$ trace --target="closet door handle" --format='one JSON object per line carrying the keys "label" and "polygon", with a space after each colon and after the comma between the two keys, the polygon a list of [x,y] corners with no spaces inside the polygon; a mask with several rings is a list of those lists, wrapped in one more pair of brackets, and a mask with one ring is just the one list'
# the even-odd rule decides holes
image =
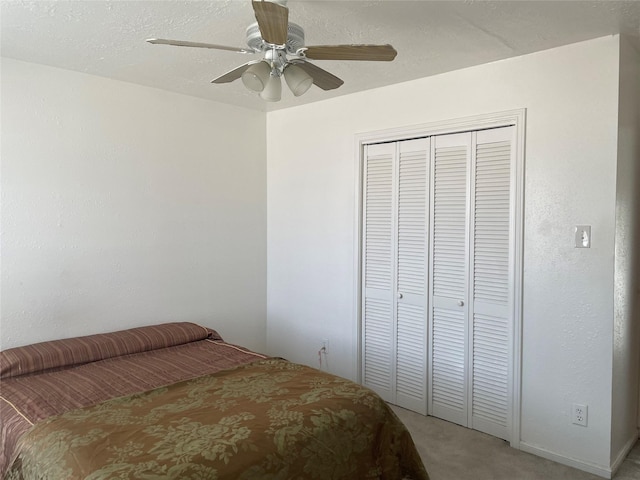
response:
{"label": "closet door handle", "polygon": [[403,298],[403,294],[402,293],[398,293],[398,299],[402,299]]}
{"label": "closet door handle", "polygon": [[464,301],[460,300],[458,302],[458,306],[462,306],[460,307],[464,306]]}

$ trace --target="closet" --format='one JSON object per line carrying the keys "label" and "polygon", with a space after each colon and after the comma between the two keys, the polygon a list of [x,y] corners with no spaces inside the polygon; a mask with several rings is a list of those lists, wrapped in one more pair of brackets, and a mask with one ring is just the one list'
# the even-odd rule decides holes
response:
{"label": "closet", "polygon": [[515,126],[475,131],[364,145],[362,217],[362,254],[362,381],[389,402],[425,414],[429,414],[506,439],[511,439],[512,401],[514,279],[514,202]]}

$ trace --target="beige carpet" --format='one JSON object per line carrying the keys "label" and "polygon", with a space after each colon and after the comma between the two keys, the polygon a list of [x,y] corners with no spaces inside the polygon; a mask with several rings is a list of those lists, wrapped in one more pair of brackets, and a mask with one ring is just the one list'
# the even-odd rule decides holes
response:
{"label": "beige carpet", "polygon": [[[427,417],[392,405],[393,409],[408,428],[432,480],[598,480],[600,477],[535,456],[512,448],[503,440],[432,417]],[[640,443],[636,445],[613,479],[617,480],[640,480]]]}

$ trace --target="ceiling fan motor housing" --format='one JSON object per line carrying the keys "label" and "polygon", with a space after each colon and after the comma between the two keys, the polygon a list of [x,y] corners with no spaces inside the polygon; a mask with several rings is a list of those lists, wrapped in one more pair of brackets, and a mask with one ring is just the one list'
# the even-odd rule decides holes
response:
{"label": "ceiling fan motor housing", "polygon": [[[287,41],[283,49],[288,54],[295,55],[297,51],[305,45],[304,31],[302,27],[289,21],[288,26]],[[246,31],[246,41],[249,48],[257,52],[263,52],[272,49],[274,45],[265,42],[261,35],[258,23],[257,22],[250,25]]]}

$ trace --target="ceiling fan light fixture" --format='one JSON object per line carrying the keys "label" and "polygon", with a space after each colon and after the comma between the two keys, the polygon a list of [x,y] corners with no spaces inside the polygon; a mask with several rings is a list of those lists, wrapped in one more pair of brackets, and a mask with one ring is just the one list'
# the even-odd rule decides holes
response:
{"label": "ceiling fan light fixture", "polygon": [[325,91],[337,88],[344,84],[343,80],[306,60],[392,61],[398,53],[390,44],[348,44],[305,46],[304,28],[289,21],[289,10],[286,5],[288,0],[251,0],[256,22],[251,24],[246,30],[245,36],[248,48],[239,48],[222,45],[199,42],[153,38],[146,40],[152,44],[159,44],[230,51],[245,54],[263,53],[262,60],[247,62],[212,80],[212,84],[226,84],[241,78],[246,89],[258,93],[263,100],[273,102],[280,101],[282,92],[281,77],[284,76],[289,88],[296,97],[301,96],[313,85]]}
{"label": "ceiling fan light fixture", "polygon": [[269,82],[271,69],[269,64],[263,60],[249,66],[243,73],[241,77],[243,83],[247,89],[256,92],[262,92]]}
{"label": "ceiling fan light fixture", "polygon": [[272,74],[267,82],[265,87],[260,96],[263,100],[271,102],[277,102],[281,100],[282,85],[281,84],[281,78],[278,74],[274,75]]}
{"label": "ceiling fan light fixture", "polygon": [[284,76],[287,84],[292,93],[297,97],[305,93],[310,88],[313,83],[313,78],[309,75],[300,67],[296,65],[291,64],[284,69]]}

